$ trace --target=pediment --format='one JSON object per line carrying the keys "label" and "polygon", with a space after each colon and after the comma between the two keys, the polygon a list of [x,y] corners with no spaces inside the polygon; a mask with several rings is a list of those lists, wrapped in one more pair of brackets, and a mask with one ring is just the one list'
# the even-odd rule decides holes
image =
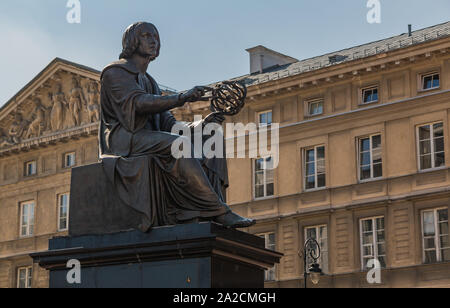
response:
{"label": "pediment", "polygon": [[83,132],[97,130],[100,116],[100,86],[99,82],[100,72],[81,65],[57,58],[53,61],[27,85],[0,109],[0,151],[17,148],[31,144],[38,145],[41,141],[45,142],[54,141],[60,136],[65,138],[69,135],[79,131]]}

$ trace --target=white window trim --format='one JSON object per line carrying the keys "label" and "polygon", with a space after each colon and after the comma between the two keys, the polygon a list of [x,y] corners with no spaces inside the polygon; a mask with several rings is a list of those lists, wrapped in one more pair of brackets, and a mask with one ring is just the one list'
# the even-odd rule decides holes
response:
{"label": "white window trim", "polygon": [[29,280],[33,278],[31,277],[33,276],[29,277],[29,271],[31,268],[31,275],[33,272],[33,268],[32,266],[28,266],[26,267],[21,267],[17,268],[17,288],[21,287],[20,286],[20,272],[21,270],[25,270],[25,288],[31,288],[32,286],[33,285],[28,285]]}
{"label": "white window trim", "polygon": [[[434,72],[422,74],[420,76],[420,91],[424,92],[425,91],[435,90],[440,88],[441,86],[441,75],[439,71],[434,71]],[[425,79],[426,77],[435,76],[433,75],[438,75],[439,77],[439,86],[435,87],[430,87],[432,88],[425,89]]]}
{"label": "white window trim", "polygon": [[[314,117],[319,116],[324,114],[324,109],[325,103],[324,105],[325,100],[322,98],[317,98],[315,99],[307,100],[305,105],[306,105],[307,110],[306,111],[306,116],[309,117]],[[312,114],[310,108],[311,104],[315,104],[313,103],[322,103],[322,113]]]}
{"label": "white window trim", "polygon": [[[427,212],[433,212],[434,217],[435,233],[434,239],[435,243],[436,257],[437,263],[442,262],[441,249],[441,244],[439,240],[440,234],[440,230],[439,232],[438,225],[439,219],[437,215],[439,210],[447,210],[448,212],[448,207],[439,207],[441,208],[426,209],[422,210],[421,213],[421,229],[422,245],[423,263],[425,264],[426,260],[425,249],[424,225],[424,213]],[[449,221],[449,225],[450,227],[450,223]]]}
{"label": "white window trim", "polygon": [[[256,197],[256,161],[261,159],[265,160],[263,161],[265,162],[267,158],[272,157],[270,156],[265,156],[267,157],[262,157],[254,159],[253,158],[252,165],[253,173],[252,171],[253,195],[253,199],[256,201],[260,201],[268,199],[273,199],[275,196],[275,169],[271,169],[274,173],[274,178],[273,182],[269,183],[266,180],[266,173],[267,169],[264,169],[264,196],[262,197]],[[267,196],[267,185],[269,184],[273,184],[274,186],[274,194],[270,196]]]}
{"label": "white window trim", "polygon": [[[70,194],[68,193],[62,193],[64,194],[60,194],[57,196],[58,212],[58,219],[57,223],[58,227],[58,232],[63,232],[68,230],[69,226],[70,204]],[[67,216],[66,220],[67,220],[65,229],[61,229],[60,226],[62,225],[60,224],[61,218],[61,199],[63,195],[67,195]]]}
{"label": "white window trim", "polygon": [[[64,162],[63,163],[63,168],[68,169],[73,167],[76,166],[76,152],[68,152],[63,155]],[[67,164],[67,158],[69,155],[73,155],[73,165],[69,166]]]}
{"label": "white window trim", "polygon": [[[445,125],[444,121],[437,121],[435,122],[428,123],[424,124],[421,124],[416,126],[416,137],[417,159],[417,164],[418,170],[419,172],[430,171],[438,170],[446,168],[446,165],[440,167],[436,167],[435,164],[435,149],[434,145],[435,141],[434,134],[434,125],[440,123],[444,124],[443,125],[444,137],[443,135],[444,141],[444,156],[446,161],[448,159],[445,155]],[[425,169],[421,169],[421,164],[420,157],[421,159],[420,148],[420,128],[426,126],[430,126],[430,139],[431,159],[432,167],[430,168]]]}
{"label": "white window trim", "polygon": [[257,115],[257,119],[258,127],[272,126],[270,125],[272,124],[261,123],[260,120],[260,115],[265,114],[270,114],[268,113],[272,114],[272,122],[270,123],[273,123],[273,110],[266,110],[264,111],[258,112]]}
{"label": "white window trim", "polygon": [[[357,148],[358,174],[358,180],[360,183],[364,183],[374,181],[376,181],[384,178],[384,175],[380,177],[375,177],[373,176],[374,172],[373,167],[374,167],[373,160],[373,143],[372,138],[375,136],[380,136],[381,140],[382,162],[381,161],[382,170],[382,174],[384,174],[383,170],[383,149],[382,145],[383,137],[381,133],[375,133],[377,134],[367,135],[369,136],[359,137],[357,140]],[[362,139],[366,139],[369,138],[370,142],[370,152],[371,158],[370,167],[371,177],[367,179],[361,179],[361,144],[360,144]]]}
{"label": "white window trim", "polygon": [[[20,228],[19,230],[20,238],[23,238],[32,237],[34,233],[35,219],[36,210],[35,207],[35,201],[27,201],[25,202],[21,202],[20,205]],[[30,229],[30,216],[28,211],[27,215],[27,219],[26,234],[22,234],[23,224],[24,205],[32,205],[33,207],[33,214],[34,212],[33,219],[33,234],[31,234]]]}
{"label": "white window trim", "polygon": [[[361,89],[361,105],[367,105],[371,104],[378,103],[380,98],[380,92],[379,87],[378,85],[374,85],[372,86],[366,87]],[[368,102],[365,102],[364,99],[365,95],[365,91],[375,90],[376,88],[378,92],[378,98],[379,99]]]}
{"label": "white window trim", "polygon": [[[273,268],[269,269],[265,271],[265,282],[270,282],[275,281],[277,280],[277,276],[276,265],[274,265]],[[264,236],[265,244],[265,248],[268,249],[268,243],[269,237],[272,233],[274,236],[274,242],[275,240],[274,247],[274,251],[276,251],[277,240],[276,239],[276,232],[264,232],[266,233],[261,233],[257,234],[257,236],[263,238]],[[266,279],[269,271],[273,271],[274,275],[274,280],[270,280]]]}
{"label": "white window trim", "polygon": [[[32,161],[25,162],[25,177],[29,177],[33,176],[37,174],[37,162],[36,160],[32,160]],[[28,167],[33,164],[34,164],[34,173],[29,174],[28,171]]]}
{"label": "white window trim", "polygon": [[[327,188],[327,184],[326,175],[327,174],[326,161],[327,154],[325,145],[319,145],[317,146],[316,146],[304,148],[303,153],[303,185],[303,190],[306,192],[311,192],[319,190],[322,190]],[[315,162],[314,160],[315,168],[315,187],[313,188],[308,189],[306,188],[307,182],[307,151],[311,150],[314,149],[314,156]],[[321,148],[319,147],[323,147],[325,156],[324,160],[325,164],[325,179],[326,185],[322,187],[318,187],[318,179],[317,158],[317,148]]]}
{"label": "white window trim", "polygon": [[[323,225],[318,225],[308,226],[304,228],[304,238],[305,242],[308,240],[307,235],[307,231],[308,229],[312,229],[314,228],[316,232],[316,236],[317,238],[320,233],[320,228],[325,227],[326,227],[327,234],[326,235],[327,246],[329,249],[329,233],[328,235],[329,229],[327,224],[321,224]],[[327,255],[327,267],[329,270],[329,263],[328,254],[328,250],[326,251]],[[321,251],[321,258],[323,252],[322,247],[320,247]],[[315,240],[320,244],[320,240],[316,238]],[[321,262],[320,265],[322,268],[323,271],[323,265]]]}
{"label": "white window trim", "polygon": [[[376,227],[376,220],[381,218],[385,218],[384,224],[384,228],[383,230],[385,238],[384,245],[385,243],[385,248],[387,251],[386,232],[386,220],[384,215],[380,216],[378,216],[370,217],[360,218],[359,222],[360,226],[359,225],[360,233],[360,253],[361,267],[364,272],[366,269],[366,267],[364,263],[363,236],[363,221],[370,220],[372,220],[372,225],[373,227],[372,234],[374,242],[372,243],[373,247],[373,256],[378,260],[379,256],[378,249],[378,239]],[[386,261],[387,253],[387,252],[386,250],[386,255],[384,255]]]}

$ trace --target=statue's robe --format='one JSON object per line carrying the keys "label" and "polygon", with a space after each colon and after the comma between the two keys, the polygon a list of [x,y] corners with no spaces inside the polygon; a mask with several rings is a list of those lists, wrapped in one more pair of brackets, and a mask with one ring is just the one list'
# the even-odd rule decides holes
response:
{"label": "statue's robe", "polygon": [[226,158],[203,159],[187,158],[175,159],[171,152],[173,142],[181,136],[171,134],[172,127],[177,123],[170,111],[157,114],[141,114],[136,111],[136,98],[145,94],[147,100],[156,101],[161,98],[161,92],[155,80],[149,75],[140,73],[132,63],[123,59],[106,67],[101,74],[101,121],[99,133],[100,154],[106,175],[124,203],[143,215],[140,230],[147,231],[152,227],[176,224],[198,219],[209,219],[228,213],[231,209],[226,205],[225,190],[228,185]]}

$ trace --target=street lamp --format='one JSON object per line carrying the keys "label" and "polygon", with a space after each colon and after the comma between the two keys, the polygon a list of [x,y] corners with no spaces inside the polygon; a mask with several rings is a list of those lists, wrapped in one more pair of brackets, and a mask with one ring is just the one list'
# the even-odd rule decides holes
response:
{"label": "street lamp", "polygon": [[[307,288],[307,282],[308,270],[312,282],[315,286],[319,283],[320,277],[322,274],[322,270],[317,262],[321,255],[320,246],[316,240],[312,238],[310,238],[305,242],[303,254],[304,264],[304,288]],[[307,264],[308,256],[313,260],[313,265],[312,263],[310,267],[307,271]]]}

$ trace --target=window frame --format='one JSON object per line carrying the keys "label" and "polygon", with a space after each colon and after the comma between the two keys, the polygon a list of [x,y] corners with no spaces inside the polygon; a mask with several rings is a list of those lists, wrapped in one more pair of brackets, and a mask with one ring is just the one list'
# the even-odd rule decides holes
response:
{"label": "window frame", "polygon": [[[306,112],[306,116],[309,117],[316,117],[324,114],[324,110],[325,102],[324,98],[314,98],[316,99],[311,99],[307,100],[305,104],[307,109]],[[322,111],[321,113],[313,114],[311,112],[311,104],[321,103],[322,105]]]}
{"label": "window frame", "polygon": [[[57,220],[58,228],[58,232],[61,232],[68,231],[69,227],[70,207],[70,193],[63,193],[57,195],[58,213],[58,222]],[[61,228],[61,218],[62,220],[61,213],[61,201],[63,196],[67,196],[67,200],[66,211],[67,215],[66,220],[66,226],[65,228]]]}
{"label": "window frame", "polygon": [[[362,271],[367,271],[366,265],[364,259],[367,256],[364,256],[364,249],[365,245],[363,243],[363,221],[372,220],[372,234],[373,238],[372,243],[372,249],[373,259],[377,259],[379,261],[378,242],[379,244],[377,232],[379,232],[376,227],[377,218],[378,219],[384,218],[384,230],[383,228],[384,238],[385,254],[380,256],[384,257],[385,263],[387,263],[387,251],[386,228],[386,215],[382,215],[378,216],[366,217],[359,219],[359,226],[360,248],[360,257],[361,267]],[[382,266],[381,268],[386,268]],[[387,264],[386,265],[387,268]]]}
{"label": "window frame", "polygon": [[[63,169],[69,169],[76,166],[76,152],[68,152],[63,154]],[[73,163],[72,165],[68,165],[67,162],[67,157],[71,155],[73,155]]]}
{"label": "window frame", "polygon": [[21,270],[25,270],[25,288],[32,288],[32,282],[33,270],[33,266],[25,266],[17,268],[17,285],[16,283],[17,288],[20,288],[20,276]]}
{"label": "window frame", "polygon": [[[257,187],[256,180],[256,165],[257,161],[263,159],[265,165],[268,158],[274,158],[271,156],[265,156],[267,157],[262,157],[253,159],[253,163],[252,165],[253,171],[252,176],[253,180],[253,199],[256,200],[262,200],[267,199],[274,198],[275,194],[275,169],[263,169],[264,181],[263,179],[264,185],[263,183],[264,189],[264,196],[260,197],[255,196],[257,192],[256,185]],[[267,182],[267,171],[269,170],[273,172],[273,182]],[[273,184],[273,195],[268,196],[267,191],[267,187],[269,184]],[[262,185],[257,185],[260,186]]]}
{"label": "window frame", "polygon": [[[327,188],[327,161],[326,159],[327,155],[326,151],[326,147],[323,143],[322,145],[313,146],[304,148],[303,151],[303,188],[304,192],[308,192],[325,189]],[[314,153],[315,175],[314,173],[315,179],[315,187],[313,188],[306,188],[307,184],[307,178],[309,177],[307,174],[307,151],[314,149]],[[318,175],[317,161],[318,163],[317,156],[317,149],[323,147],[324,149],[324,155],[323,162],[324,160],[325,171],[323,174],[325,177],[325,185],[320,187],[318,185]]]}
{"label": "window frame", "polygon": [[[277,242],[276,237],[276,232],[272,231],[274,232],[269,232],[259,233],[255,236],[261,237],[259,238],[264,238],[265,242],[265,249],[276,251],[276,246]],[[265,282],[273,282],[277,280],[276,264],[271,268],[269,269],[264,271],[264,276]],[[273,233],[274,238],[273,249],[269,248],[268,245],[270,237]],[[271,274],[273,275],[273,279],[269,279]]]}
{"label": "window frame", "polygon": [[[447,216],[449,216],[450,212],[448,207],[440,207],[436,208],[424,209],[420,211],[421,227],[421,231],[422,253],[422,264],[434,264],[444,262],[449,262],[447,261],[442,261],[441,249],[442,251],[440,240],[441,235],[440,231],[438,227],[439,223],[438,215],[438,211],[443,210],[447,210]],[[426,251],[431,250],[431,249],[425,250],[424,218],[424,214],[427,212],[433,212],[434,224],[435,229],[434,242],[435,246],[434,250],[436,251],[436,263],[426,263]],[[447,220],[447,224],[448,224],[450,228],[450,220]],[[450,232],[449,234],[446,236],[450,236]]]}
{"label": "window frame", "polygon": [[[372,134],[357,138],[357,164],[358,172],[357,170],[358,178],[358,183],[362,183],[379,180],[384,178],[383,165],[383,137],[382,133],[376,133]],[[361,158],[361,141],[365,139],[369,139],[370,143],[370,151],[369,149],[371,159],[370,164],[370,168],[371,168],[370,172],[371,174],[370,178],[366,179],[362,179],[361,176],[362,175],[361,170],[362,165]],[[376,136],[380,136],[381,142],[380,140],[381,154],[381,165],[382,175],[379,177],[374,177],[373,151],[373,137],[375,137]]]}
{"label": "window frame", "polygon": [[[327,265],[327,269],[323,268],[323,251],[324,253],[323,247],[320,247],[321,253],[320,259],[322,259],[322,260],[318,260],[321,268],[326,275],[329,271],[329,233],[328,235],[329,229],[327,224],[323,224],[319,225],[313,225],[304,227],[304,243],[300,243],[303,245],[308,239],[308,230],[311,229],[315,229],[316,235],[317,238],[319,234],[320,236],[320,228],[326,227],[326,236],[327,248],[326,252],[327,258],[326,256]],[[316,238],[315,240],[320,244],[322,239],[320,239]],[[310,264],[307,262],[307,268],[303,270],[306,270],[308,273],[308,269]]]}
{"label": "window frame", "polygon": [[[429,72],[420,74],[420,90],[421,92],[435,90],[440,88],[441,86],[441,75],[439,71],[431,71],[433,72]],[[430,88],[425,88],[425,78],[432,76],[432,84],[435,79],[434,78],[435,75],[439,76],[439,85],[434,87],[433,86]]]}
{"label": "window frame", "polygon": [[[31,177],[37,175],[37,161],[35,160],[31,160],[24,163],[24,177]],[[29,168],[27,167],[31,165],[34,165],[34,168],[32,173],[28,173],[29,169]]]}
{"label": "window frame", "polygon": [[[439,170],[445,168],[446,168],[447,159],[446,155],[445,146],[446,146],[445,141],[445,124],[443,120],[439,121],[431,122],[429,123],[416,125],[416,145],[417,157],[416,155],[418,170],[420,172],[427,172],[435,170]],[[420,139],[420,127],[430,126],[430,142],[431,168],[422,169],[421,163],[420,144],[421,140]],[[434,125],[442,122],[443,128],[443,133],[444,149],[443,154],[444,152],[444,166],[436,167],[435,164],[435,154],[436,156],[435,148],[435,144],[434,129]]]}
{"label": "window frame", "polygon": [[[368,105],[378,103],[380,102],[380,89],[379,85],[373,85],[371,86],[365,87],[361,89],[361,105]],[[376,89],[377,91],[377,100],[375,100],[367,102],[364,101],[366,91],[372,91]],[[373,91],[372,94],[373,96]]]}
{"label": "window frame", "polygon": [[[273,110],[271,109],[269,110],[261,111],[257,113],[257,119],[258,127],[270,127],[272,125],[273,121]],[[264,114],[270,114],[271,116],[271,122],[269,123],[261,123],[261,119],[260,116]]]}
{"label": "window frame", "polygon": [[[19,237],[22,238],[32,237],[34,234],[35,228],[35,212],[36,214],[35,207],[35,203],[34,199],[29,201],[21,202],[20,205],[20,212]],[[28,209],[27,215],[26,234],[23,234],[23,230],[24,226],[23,221],[25,204],[29,206],[32,205],[33,213],[33,217],[32,224],[30,224],[30,210]],[[32,226],[32,230],[31,232],[31,228]]]}

